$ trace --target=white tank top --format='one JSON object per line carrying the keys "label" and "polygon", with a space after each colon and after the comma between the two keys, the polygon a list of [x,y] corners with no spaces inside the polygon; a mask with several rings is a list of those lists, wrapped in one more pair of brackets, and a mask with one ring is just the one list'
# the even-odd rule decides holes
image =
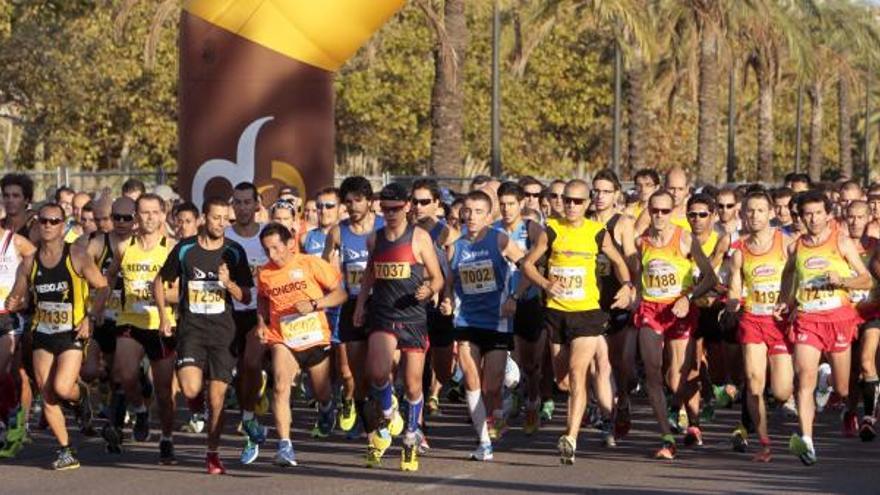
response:
{"label": "white tank top", "polygon": [[6,230],[0,240],[0,314],[8,313],[5,307],[5,302],[11,291],[15,283],[17,270],[21,260],[21,257],[17,249],[13,240],[14,232]]}
{"label": "white tank top", "polygon": [[[261,223],[256,235],[252,237],[243,237],[237,234],[233,227],[227,227],[225,231],[226,238],[230,239],[240,244],[243,248],[246,254],[249,267],[255,280],[256,278],[256,270],[268,262],[268,258],[261,244],[258,232],[262,231],[263,226]],[[256,301],[257,297],[256,290],[256,284],[250,289],[251,295],[251,299],[248,305],[241,304],[240,302],[233,300],[233,307],[234,311],[245,311],[256,310]]]}

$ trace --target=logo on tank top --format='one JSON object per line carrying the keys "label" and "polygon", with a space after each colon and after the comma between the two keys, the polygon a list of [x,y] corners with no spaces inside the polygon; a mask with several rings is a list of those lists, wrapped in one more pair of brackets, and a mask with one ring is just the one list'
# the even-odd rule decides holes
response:
{"label": "logo on tank top", "polygon": [[753,277],[767,277],[775,275],[777,271],[776,267],[769,265],[759,265],[753,269],[752,274]]}
{"label": "logo on tank top", "polygon": [[477,258],[478,257],[488,257],[489,255],[488,250],[482,249],[483,250],[469,251],[462,251],[461,261],[466,262]]}
{"label": "logo on tank top", "polygon": [[828,267],[830,264],[828,260],[821,257],[815,256],[807,259],[804,264],[805,268],[813,270],[820,270]]}

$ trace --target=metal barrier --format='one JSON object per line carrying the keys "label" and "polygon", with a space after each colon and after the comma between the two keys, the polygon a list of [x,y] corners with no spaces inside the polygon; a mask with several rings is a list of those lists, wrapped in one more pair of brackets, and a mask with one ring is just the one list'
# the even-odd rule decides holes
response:
{"label": "metal barrier", "polygon": [[93,193],[97,193],[103,190],[109,190],[114,194],[119,194],[123,183],[130,178],[135,178],[143,181],[148,191],[158,184],[175,183],[176,172],[166,172],[162,170],[147,171],[141,170],[115,170],[99,171],[75,170],[68,167],[59,167],[53,170],[0,170],[0,176],[10,173],[22,173],[31,177],[34,182],[34,201],[42,201],[53,196],[56,189],[64,185],[68,186],[77,191],[85,191]]}

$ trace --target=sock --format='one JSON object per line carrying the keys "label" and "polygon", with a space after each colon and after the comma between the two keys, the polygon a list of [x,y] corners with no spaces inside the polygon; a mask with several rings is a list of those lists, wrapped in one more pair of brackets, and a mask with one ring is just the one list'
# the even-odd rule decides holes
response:
{"label": "sock", "polygon": [[243,410],[242,413],[242,421],[246,421],[253,420],[255,416],[253,411]]}
{"label": "sock", "polygon": [[860,382],[864,406],[864,414],[867,416],[873,416],[875,411],[878,385],[880,385],[880,380],[876,377],[869,377]]}
{"label": "sock", "polygon": [[404,400],[407,407],[407,415],[406,419],[407,421],[406,431],[409,433],[415,433],[419,428],[419,423],[424,402],[424,396],[420,395],[418,399],[414,401],[408,399]]}
{"label": "sock", "polygon": [[288,438],[281,438],[278,440],[278,444],[279,448],[291,445],[291,440]]}
{"label": "sock", "polygon": [[146,413],[148,410],[145,404],[141,404],[140,406],[137,406],[133,408],[133,409],[136,415],[137,414]]}
{"label": "sock", "polygon": [[111,420],[114,427],[121,428],[123,425],[125,420],[126,408],[126,400],[124,392],[121,388],[117,388],[112,395],[110,408],[111,412]]}
{"label": "sock", "polygon": [[482,398],[482,393],[479,389],[475,391],[466,391],[466,399],[468,406],[468,410],[481,445],[487,445],[491,443],[488,432],[488,427],[486,421],[486,413]]}
{"label": "sock", "polygon": [[813,439],[809,436],[801,436],[802,440],[809,450],[814,450]]}
{"label": "sock", "polygon": [[376,400],[380,407],[385,418],[391,418],[393,410],[393,389],[390,382],[385,382],[385,384],[379,386],[373,385],[371,391],[372,397]]}

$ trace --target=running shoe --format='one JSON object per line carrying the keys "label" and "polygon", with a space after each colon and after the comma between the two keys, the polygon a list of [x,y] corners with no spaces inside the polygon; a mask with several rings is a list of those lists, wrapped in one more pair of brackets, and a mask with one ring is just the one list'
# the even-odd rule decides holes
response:
{"label": "running shoe", "polygon": [[214,475],[222,475],[226,474],[225,468],[217,452],[208,452],[206,455],[206,468],[207,474]]}
{"label": "running shoe", "polygon": [[122,454],[122,432],[120,429],[108,424],[107,424],[102,427],[101,434],[106,443],[106,452],[113,454]]}
{"label": "running shoe", "polygon": [[487,419],[488,426],[489,436],[491,440],[498,440],[502,438],[507,431],[508,427],[507,422],[505,418],[496,418],[492,417]]}
{"label": "running shoe", "polygon": [[617,412],[615,417],[614,432],[616,438],[624,438],[629,432],[631,428],[631,410],[628,402],[624,407],[618,407]]}
{"label": "running shoe", "polygon": [[615,437],[613,431],[613,423],[609,420],[603,420],[599,428],[601,434],[603,445],[608,448],[613,448],[617,446]]}
{"label": "running shoe", "polygon": [[58,471],[67,470],[71,470],[79,468],[80,464],[76,456],[76,452],[70,447],[66,447],[59,449],[56,460],[52,464],[52,469]]}
{"label": "running shoe", "polygon": [[189,433],[200,433],[204,431],[205,424],[206,418],[205,414],[199,413],[192,413],[188,421],[181,427],[181,431]]}
{"label": "running shoe", "polygon": [[541,407],[540,416],[541,421],[546,423],[552,421],[552,417],[555,409],[555,405],[554,400],[550,399],[543,402]]}
{"label": "running shoe", "polygon": [[840,394],[832,390],[827,403],[826,408],[833,410],[841,410],[844,408],[845,404]]}
{"label": "running shoe", "polygon": [[842,427],[843,435],[848,438],[856,437],[859,429],[859,426],[857,414],[853,411],[846,411],[843,416],[842,421]]}
{"label": "running shoe", "polygon": [[726,392],[726,387],[715,385],[712,386],[713,394],[717,408],[726,408],[730,406],[732,402],[732,397]]}
{"label": "running shoe", "polygon": [[283,467],[290,467],[297,466],[297,462],[295,458],[295,453],[290,440],[279,444],[278,448],[273,461],[275,465]]}
{"label": "running shoe", "polygon": [[161,440],[159,445],[160,449],[160,464],[165,465],[172,465],[177,464],[177,460],[174,453],[174,446],[172,440]]}
{"label": "running shoe", "polygon": [[772,458],[770,446],[766,446],[761,448],[752,458],[752,462],[769,463]]}
{"label": "running shoe", "polygon": [[392,395],[392,415],[389,421],[388,429],[392,436],[395,437],[399,436],[403,431],[405,425],[402,417],[399,411],[399,404],[396,396]]}
{"label": "running shoe", "polygon": [[343,401],[341,409],[339,413],[339,426],[343,431],[348,432],[354,428],[358,418],[357,413],[353,399],[348,399]]}
{"label": "running shoe", "polygon": [[418,450],[417,445],[413,444],[405,444],[402,449],[400,469],[403,471],[412,472],[418,471],[419,467],[418,454]]}
{"label": "running shoe", "polygon": [[439,402],[439,397],[435,396],[428,397],[426,404],[426,412],[429,417],[440,416],[442,415]]}
{"label": "running shoe", "polygon": [[873,441],[876,436],[875,423],[875,417],[867,415],[863,417],[859,430],[859,436],[863,442]]}
{"label": "running shoe", "polygon": [[145,412],[136,413],[135,423],[133,429],[133,437],[136,442],[146,442],[148,439],[150,434],[149,421],[149,415],[148,411],[143,411]]}
{"label": "running shoe", "polygon": [[558,441],[557,446],[560,457],[560,463],[563,465],[573,465],[575,460],[575,453],[576,449],[575,440],[567,435],[562,435]]}
{"label": "running shoe", "polygon": [[655,453],[654,457],[657,459],[670,460],[674,460],[676,456],[677,451],[674,438],[672,435],[664,435],[662,439],[662,444],[660,449]]}
{"label": "running shoe", "polygon": [[245,465],[251,464],[256,460],[259,455],[259,444],[252,441],[248,438],[244,447],[240,455],[240,462]]}
{"label": "running shoe", "polygon": [[748,445],[748,431],[744,426],[740,424],[734,430],[731,435],[731,444],[734,451],[742,453],[746,452]]}
{"label": "running shoe", "polygon": [[695,426],[691,426],[687,428],[684,440],[686,446],[703,446],[702,433],[699,427]]}
{"label": "running shoe", "polygon": [[670,428],[674,434],[679,434],[684,431],[680,425],[680,410],[670,406],[667,416],[668,423]]}
{"label": "running shoe", "polygon": [[430,450],[430,446],[427,438],[424,432],[420,429],[416,431],[417,442],[418,444],[419,455],[424,455]]}
{"label": "running shoe", "polygon": [[706,423],[714,421],[715,417],[715,407],[712,401],[707,401],[709,402],[704,403],[701,409],[700,414],[700,422]]}
{"label": "running shoe", "polygon": [[539,431],[540,427],[540,417],[539,413],[537,409],[527,409],[526,412],[525,422],[523,428],[524,433],[527,435],[532,435]]}
{"label": "running shoe", "polygon": [[311,432],[311,436],[314,438],[326,438],[330,436],[335,425],[336,416],[335,412],[332,408],[326,412],[319,412],[316,422]]}
{"label": "running shoe", "polygon": [[267,427],[260,425],[256,418],[252,418],[244,421],[242,421],[242,429],[252,443],[261,445],[266,441]]}
{"label": "running shoe", "polygon": [[469,459],[476,461],[491,461],[494,457],[493,452],[493,448],[491,444],[480,444],[474,451],[469,454]]}
{"label": "running shoe", "polygon": [[377,467],[381,466],[381,459],[385,451],[390,447],[392,440],[391,436],[387,428],[383,428],[370,433],[368,437],[368,448],[366,458],[366,467]]}
{"label": "running shoe", "polygon": [[790,437],[789,448],[790,452],[798,457],[804,465],[809,466],[813,465],[818,461],[815,453],[815,449],[808,447],[801,437],[795,433]]}

